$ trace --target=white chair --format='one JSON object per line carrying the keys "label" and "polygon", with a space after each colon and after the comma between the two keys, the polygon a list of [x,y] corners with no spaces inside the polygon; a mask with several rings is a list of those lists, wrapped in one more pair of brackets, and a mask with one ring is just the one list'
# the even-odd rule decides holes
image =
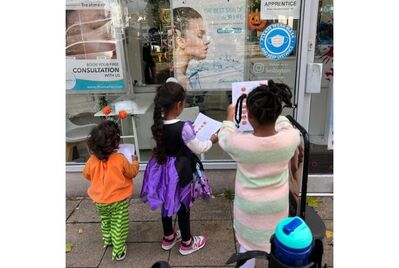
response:
{"label": "white chair", "polygon": [[66,121],[66,161],[72,161],[73,147],[78,145],[83,144],[86,146],[86,142],[87,140],[91,130],[98,125],[94,124],[77,125],[73,123],[67,118]]}

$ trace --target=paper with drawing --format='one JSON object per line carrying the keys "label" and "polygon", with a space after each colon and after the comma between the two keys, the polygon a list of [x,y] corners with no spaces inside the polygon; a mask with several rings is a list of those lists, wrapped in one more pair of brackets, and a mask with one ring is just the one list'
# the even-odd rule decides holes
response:
{"label": "paper with drawing", "polygon": [[217,132],[220,128],[222,123],[211,118],[201,113],[199,113],[199,114],[194,122],[194,128],[196,135],[197,138],[201,141],[205,141],[210,139],[212,135],[213,134]]}
{"label": "paper with drawing", "polygon": [[[267,80],[260,80],[258,81],[250,81],[238,82],[232,83],[232,104],[235,105],[238,99],[242,94],[246,94],[248,95],[253,89],[262,84],[266,84],[267,86]],[[246,102],[245,99],[242,105],[242,115],[240,124],[239,129],[241,131],[253,131],[253,127],[250,124],[248,120],[248,116],[246,106]]]}

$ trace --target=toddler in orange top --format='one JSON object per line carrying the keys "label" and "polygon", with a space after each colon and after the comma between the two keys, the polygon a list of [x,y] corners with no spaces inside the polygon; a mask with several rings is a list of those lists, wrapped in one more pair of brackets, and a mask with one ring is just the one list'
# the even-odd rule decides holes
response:
{"label": "toddler in orange top", "polygon": [[112,260],[123,260],[126,255],[127,247],[125,243],[128,235],[128,199],[133,192],[133,179],[138,173],[138,163],[136,156],[132,155],[132,164],[130,164],[123,154],[117,152],[120,140],[120,131],[118,126],[114,121],[107,120],[92,129],[88,141],[88,145],[91,155],[86,164],[83,171],[83,176],[90,181],[90,185],[88,189],[88,194],[95,203],[101,222],[101,229],[104,243],[104,247],[111,245],[113,246],[112,255]]}

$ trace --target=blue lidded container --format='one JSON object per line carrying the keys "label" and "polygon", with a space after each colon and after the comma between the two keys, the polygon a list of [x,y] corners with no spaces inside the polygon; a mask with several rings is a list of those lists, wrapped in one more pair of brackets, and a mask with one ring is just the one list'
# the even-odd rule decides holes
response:
{"label": "blue lidded container", "polygon": [[276,228],[274,238],[275,250],[274,254],[277,259],[283,263],[287,265],[294,266],[302,266],[308,264],[308,259],[310,254],[312,250],[313,241],[313,237],[310,229],[304,221],[299,217],[289,217],[280,221]]}

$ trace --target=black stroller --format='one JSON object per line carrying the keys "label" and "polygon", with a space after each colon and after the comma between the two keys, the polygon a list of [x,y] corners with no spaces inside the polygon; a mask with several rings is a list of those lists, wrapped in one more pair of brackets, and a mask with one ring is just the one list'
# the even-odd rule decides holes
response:
{"label": "black stroller", "polygon": [[[301,132],[304,144],[304,151],[302,171],[302,176],[301,197],[300,197],[294,193],[299,192],[299,182],[295,188],[290,185],[289,202],[289,217],[297,216],[301,217],[311,229],[313,237],[313,248],[309,258],[309,264],[300,267],[296,266],[295,268],[322,268],[322,256],[324,251],[323,244],[326,228],[324,223],[316,212],[312,207],[307,206],[306,201],[307,192],[308,172],[310,144],[307,131],[291,116],[289,114],[287,117],[294,126]],[[274,255],[274,236],[272,236],[270,240],[271,244],[271,254],[261,251],[249,251],[242,253],[233,254],[226,263],[227,264],[236,263],[236,268],[241,266],[248,260],[254,258],[259,258],[268,259],[268,268],[293,268],[293,266],[289,266],[280,262]],[[298,204],[300,208],[298,212]]]}

